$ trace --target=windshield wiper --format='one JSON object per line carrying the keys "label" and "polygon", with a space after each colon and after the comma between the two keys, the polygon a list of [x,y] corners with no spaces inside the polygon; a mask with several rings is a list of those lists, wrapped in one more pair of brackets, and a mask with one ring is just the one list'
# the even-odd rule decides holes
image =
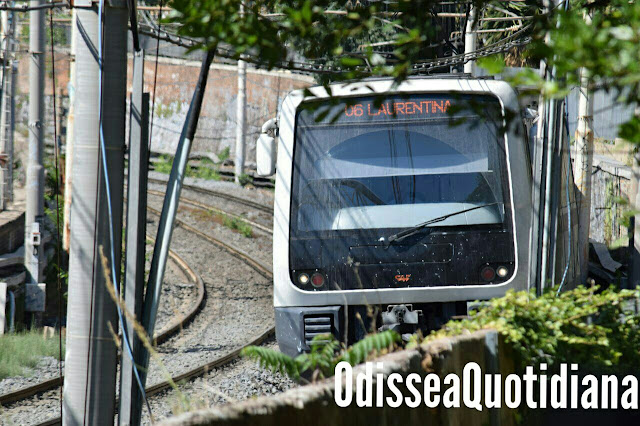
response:
{"label": "windshield wiper", "polygon": [[399,241],[412,235],[416,233],[420,230],[434,223],[440,222],[445,220],[450,217],[454,216],[478,209],[500,204],[501,203],[496,202],[473,207],[444,215],[419,224],[405,230],[392,235],[387,238],[387,245],[393,242]]}

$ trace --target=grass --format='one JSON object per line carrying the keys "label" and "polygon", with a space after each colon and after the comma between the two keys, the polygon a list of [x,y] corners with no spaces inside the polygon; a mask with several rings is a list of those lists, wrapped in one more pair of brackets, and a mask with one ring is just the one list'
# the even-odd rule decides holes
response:
{"label": "grass", "polygon": [[244,237],[250,238],[253,236],[252,227],[248,224],[240,219],[234,218],[224,215],[219,215],[222,216],[222,224],[227,227],[242,234]]}
{"label": "grass", "polygon": [[253,231],[251,225],[250,225],[241,219],[228,216],[224,214],[217,213],[210,210],[205,210],[195,209],[190,212],[200,220],[206,221],[211,220],[234,231],[239,233],[248,238],[253,238]]}
{"label": "grass", "polygon": [[186,176],[191,177],[217,181],[221,180],[221,177],[217,170],[209,167],[204,166],[200,166],[196,167],[187,166]]}
{"label": "grass", "polygon": [[[59,342],[57,333],[54,337],[44,340],[41,329],[38,329],[25,332],[0,336],[0,381],[6,377],[19,376],[23,376],[29,374],[28,369],[36,366],[42,357],[49,356],[59,359]],[[62,355],[64,358],[64,343],[63,341]]]}
{"label": "grass", "polygon": [[[201,164],[208,164],[194,167],[187,165],[185,175],[188,177],[199,178],[209,180],[214,180],[216,181],[221,180],[221,176],[216,169],[206,166],[209,164],[215,164],[208,159],[208,161],[201,161]],[[165,174],[170,174],[172,168],[173,158],[174,157],[164,154],[159,157],[159,160],[155,162],[153,166],[155,171]]]}

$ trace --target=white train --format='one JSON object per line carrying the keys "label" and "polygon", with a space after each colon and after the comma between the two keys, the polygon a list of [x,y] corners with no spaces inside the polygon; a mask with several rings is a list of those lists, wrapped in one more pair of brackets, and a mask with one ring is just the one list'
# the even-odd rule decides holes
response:
{"label": "white train", "polygon": [[259,175],[276,175],[273,248],[274,300],[277,339],[282,352],[293,355],[309,350],[309,341],[318,334],[330,332],[346,343],[352,343],[374,328],[392,328],[406,334],[418,328],[435,328],[454,315],[466,314],[467,302],[502,296],[508,289],[527,289],[532,205],[532,174],[527,130],[522,119],[508,120],[504,117],[522,117],[517,95],[508,83],[489,79],[475,79],[455,74],[446,76],[412,78],[395,88],[391,80],[372,80],[331,86],[332,99],[322,87],[311,88],[313,95],[305,98],[304,91],[294,91],[284,99],[278,119],[266,122],[257,149]]}

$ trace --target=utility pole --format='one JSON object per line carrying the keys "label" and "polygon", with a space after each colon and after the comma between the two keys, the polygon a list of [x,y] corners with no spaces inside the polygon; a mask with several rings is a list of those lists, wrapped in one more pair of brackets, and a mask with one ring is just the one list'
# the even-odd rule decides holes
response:
{"label": "utility pole", "polygon": [[[41,234],[44,230],[44,169],[43,165],[44,133],[43,113],[44,109],[44,77],[45,69],[44,46],[44,9],[30,11],[30,41],[29,50],[30,58],[29,81],[29,128],[28,159],[26,185],[25,242],[25,264],[28,284],[39,284],[41,277],[41,267],[45,247],[41,247]],[[31,5],[40,6],[44,5],[44,0],[35,0]]]}
{"label": "utility pole", "polygon": [[0,104],[0,155],[6,162],[6,166],[3,171],[0,171],[0,211],[6,208],[6,203],[12,201],[13,197],[13,137],[10,133],[12,116],[11,115],[11,108],[13,100],[13,87],[12,83],[13,71],[13,41],[12,41],[15,25],[15,13],[3,10],[0,14],[1,38],[0,47],[2,51],[2,90]]}
{"label": "utility pole", "polygon": [[[589,242],[590,222],[591,192],[594,135],[592,130],[593,116],[593,93],[589,91],[589,80],[586,68],[580,68],[580,80],[578,112],[578,123],[575,136],[576,148],[575,166],[576,170],[574,176],[576,186],[579,192],[579,226],[578,245],[580,268],[580,283],[585,284],[588,277]],[[586,23],[590,23],[591,19],[588,13],[584,15]]]}
{"label": "utility pole", "polygon": [[[633,242],[633,246],[631,248],[631,271],[627,288],[634,289],[640,285],[640,214],[637,214],[633,219],[633,235],[630,236]],[[634,197],[632,204],[637,212],[640,207],[640,151],[635,151],[632,169],[633,173],[632,180],[632,193]],[[635,110],[635,116],[640,118],[640,105]]]}
{"label": "utility pole", "polygon": [[[470,6],[469,13],[467,19],[465,33],[465,41],[464,45],[465,49],[465,56],[470,54],[474,52],[477,48],[477,34],[476,30],[477,24],[476,8],[473,4]],[[464,63],[464,73],[475,75],[475,60],[469,60]]]}
{"label": "utility pole", "polygon": [[[127,199],[126,259],[124,293],[125,303],[127,311],[133,313],[136,319],[141,320],[143,305],[145,272],[144,268],[145,258],[147,197],[148,147],[149,94],[144,92],[144,50],[134,52],[133,73],[133,85],[130,106],[130,127]],[[119,420],[119,425],[140,425],[142,397],[134,372],[133,363],[126,350],[123,351],[121,366]],[[127,336],[136,364],[140,365],[142,361],[141,344],[131,321],[127,318],[126,325]]]}
{"label": "utility pole", "polygon": [[64,198],[63,249],[69,253],[70,237],[70,223],[72,195],[72,178],[74,134],[75,97],[76,77],[76,50],[77,30],[76,21],[77,17],[75,7],[72,11],[72,33],[70,55],[70,76],[68,86],[69,106],[67,118],[67,132],[65,140],[65,161]]}
{"label": "utility pole", "polygon": [[244,174],[245,153],[246,125],[246,62],[240,58],[237,65],[238,67],[238,83],[236,125],[236,136],[235,159],[235,183],[239,185],[241,175]]}
{"label": "utility pole", "polygon": [[[125,109],[127,58],[127,26],[128,12],[125,3],[112,1],[104,5],[103,31],[105,43],[101,43],[99,9],[89,3],[84,7],[75,4],[77,17],[76,48],[77,65],[75,108],[76,114],[75,127],[73,179],[72,229],[70,244],[68,312],[62,423],[69,426],[114,424],[117,352],[116,337],[119,328],[117,310],[106,285],[106,277],[110,276],[112,282],[119,283],[123,198],[123,177],[125,138]],[[100,116],[102,120],[104,153],[100,145]],[[102,265],[101,252],[109,259],[106,271]],[[108,199],[111,199],[112,217],[108,214]],[[107,168],[105,172],[101,155],[105,155]],[[107,192],[106,171],[111,192]],[[113,226],[113,240],[110,235],[110,225]],[[112,268],[117,275],[111,276]],[[109,255],[113,249],[114,259]]]}

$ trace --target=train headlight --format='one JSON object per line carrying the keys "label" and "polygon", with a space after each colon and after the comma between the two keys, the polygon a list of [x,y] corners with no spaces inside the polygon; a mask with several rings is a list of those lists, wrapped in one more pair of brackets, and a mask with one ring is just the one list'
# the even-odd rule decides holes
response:
{"label": "train headlight", "polygon": [[509,271],[507,267],[503,266],[499,266],[496,271],[497,275],[501,278],[505,278],[507,275]]}
{"label": "train headlight", "polygon": [[493,281],[495,278],[496,274],[495,270],[491,267],[489,266],[485,266],[481,271],[481,275],[482,279],[489,282],[489,281]]}
{"label": "train headlight", "polygon": [[311,277],[311,282],[313,286],[317,288],[321,287],[324,283],[324,277],[321,273],[315,272]]}
{"label": "train headlight", "polygon": [[309,275],[305,273],[301,273],[298,277],[298,280],[301,285],[305,285],[309,283]]}

